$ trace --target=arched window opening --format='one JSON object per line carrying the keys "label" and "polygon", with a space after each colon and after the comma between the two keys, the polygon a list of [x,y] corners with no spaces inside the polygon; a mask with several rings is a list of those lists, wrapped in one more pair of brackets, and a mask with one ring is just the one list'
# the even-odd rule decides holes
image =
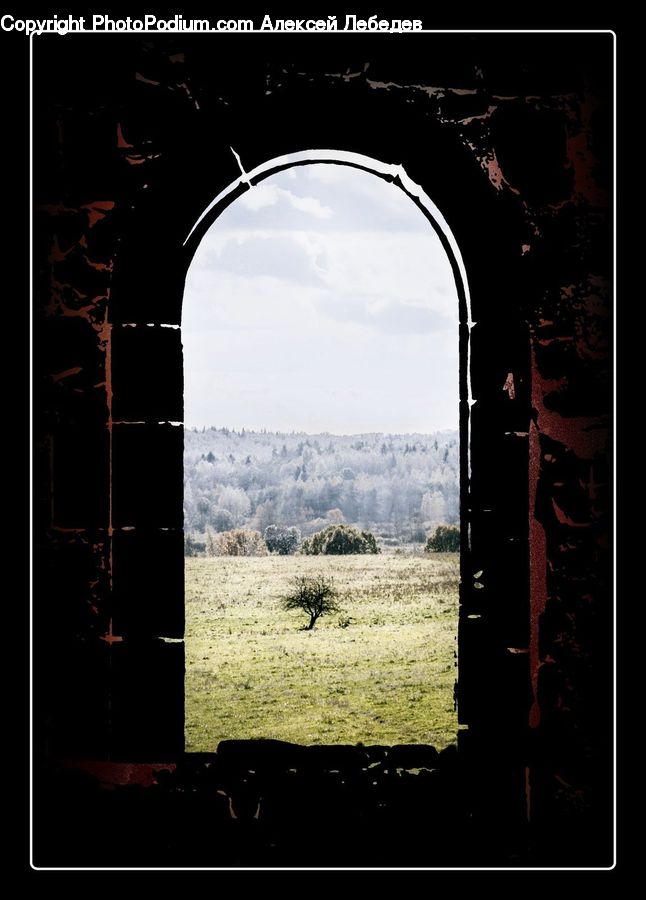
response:
{"label": "arched window opening", "polygon": [[468,295],[457,248],[439,212],[401,170],[350,154],[319,153],[282,158],[246,174],[211,204],[187,240],[194,254],[186,279],[182,319],[185,383],[184,509],[186,626],[186,750],[208,751],[227,738],[276,738],[301,743],[431,744],[439,749],[455,741],[459,567],[460,478],[468,468],[468,365],[459,366],[460,330],[468,336]]}

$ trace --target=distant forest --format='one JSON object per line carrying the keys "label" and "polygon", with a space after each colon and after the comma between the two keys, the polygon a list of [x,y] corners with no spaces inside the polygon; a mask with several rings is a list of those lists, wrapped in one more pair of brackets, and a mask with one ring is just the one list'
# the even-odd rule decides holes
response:
{"label": "distant forest", "polygon": [[425,541],[430,531],[439,524],[459,523],[459,441],[457,431],[399,435],[374,433],[346,436],[319,434],[260,432],[213,427],[185,430],[184,469],[184,510],[185,532],[199,540],[208,534],[242,528],[264,531],[270,525],[297,526],[304,538],[334,523],[345,523],[372,531],[385,546]]}

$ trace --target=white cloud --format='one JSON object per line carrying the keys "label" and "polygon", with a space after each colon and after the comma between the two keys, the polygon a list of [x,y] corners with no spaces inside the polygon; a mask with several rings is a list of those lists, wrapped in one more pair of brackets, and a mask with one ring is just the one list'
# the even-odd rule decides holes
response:
{"label": "white cloud", "polygon": [[318,198],[309,196],[299,196],[291,191],[273,184],[262,183],[252,187],[239,198],[238,203],[247,210],[254,212],[269,207],[274,207],[282,200],[290,207],[318,219],[326,219],[332,217],[332,208],[323,205]]}
{"label": "white cloud", "polygon": [[265,183],[256,186],[241,195],[237,202],[241,206],[247,210],[254,211],[276,205],[280,195],[280,189],[273,185]]}
{"label": "white cloud", "polygon": [[[341,166],[303,166],[279,174],[241,196],[218,219],[204,237],[187,275],[183,316],[186,420],[188,424],[352,433],[363,431],[427,431],[456,427],[458,418],[458,302],[450,264],[431,226],[402,191],[369,174]],[[330,182],[310,178],[310,168],[333,170]]]}
{"label": "white cloud", "polygon": [[333,215],[331,207],[323,206],[317,198],[309,197],[299,197],[288,191],[281,191],[285,195],[293,208],[308,213],[316,218],[325,219],[329,218]]}

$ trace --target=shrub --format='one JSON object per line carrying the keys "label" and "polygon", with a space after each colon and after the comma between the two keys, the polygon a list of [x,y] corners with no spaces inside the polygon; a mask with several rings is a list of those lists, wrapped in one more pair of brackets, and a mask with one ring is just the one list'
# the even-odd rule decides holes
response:
{"label": "shrub", "polygon": [[270,553],[276,553],[280,555],[291,555],[297,551],[300,541],[300,533],[298,529],[294,527],[288,527],[277,525],[269,525],[264,532],[264,538],[267,548]]}
{"label": "shrub", "polygon": [[200,542],[195,540],[190,533],[186,533],[184,539],[184,553],[185,557],[196,557],[204,554],[206,547],[205,542]]}
{"label": "shrub", "polygon": [[428,537],[425,548],[425,552],[455,552],[460,550],[460,529],[452,526],[441,525],[437,527],[432,535]]}
{"label": "shrub", "polygon": [[348,525],[331,525],[302,542],[302,552],[309,555],[320,555],[375,554],[381,552],[372,532],[360,531]]}
{"label": "shrub", "polygon": [[218,556],[264,556],[268,554],[267,547],[260,532],[244,529],[236,529],[220,533],[213,537],[214,554]]}

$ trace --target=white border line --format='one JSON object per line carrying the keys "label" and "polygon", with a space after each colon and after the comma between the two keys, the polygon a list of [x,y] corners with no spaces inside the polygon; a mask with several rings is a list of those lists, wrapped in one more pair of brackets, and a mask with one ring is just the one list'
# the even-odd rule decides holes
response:
{"label": "white border line", "polygon": [[30,330],[29,353],[29,434],[30,446],[29,523],[30,532],[29,541],[29,585],[30,595],[29,614],[30,630],[29,653],[29,705],[30,709],[29,736],[30,743],[29,752],[30,767],[29,773],[29,859],[31,868],[35,868],[33,860],[34,770],[34,635],[34,460],[35,453],[34,442],[34,309],[35,302],[33,269],[34,265],[34,228],[33,155],[34,135],[33,118],[33,34],[29,39],[29,228],[29,324]]}
{"label": "white border line", "polygon": [[[261,867],[163,867],[35,866],[33,859],[33,821],[34,813],[33,764],[34,746],[33,695],[34,689],[33,666],[33,608],[34,604],[33,589],[34,574],[33,563],[33,478],[34,470],[33,397],[33,337],[34,301],[33,256],[34,252],[33,179],[33,103],[34,96],[33,34],[29,36],[29,136],[30,140],[29,161],[30,178],[29,195],[30,201],[29,224],[30,232],[29,271],[30,327],[30,398],[29,402],[30,420],[29,426],[30,444],[30,567],[29,581],[30,587],[30,674],[30,808],[29,865],[33,871],[223,871],[483,871],[533,871],[613,871],[617,865],[617,644],[616,511],[616,487],[617,361],[617,306],[616,299],[617,277],[617,221],[616,216],[617,164],[617,34],[613,29],[425,29],[415,32],[364,32],[350,31],[320,32],[272,32],[255,30],[251,32],[153,31],[143,32],[100,32],[94,31],[70,32],[66,35],[111,34],[123,35],[162,34],[169,36],[192,33],[212,37],[216,35],[227,37],[255,33],[266,35],[347,34],[376,35],[457,34],[608,34],[613,36],[613,289],[613,419],[613,524],[615,530],[613,536],[613,729],[613,863],[609,866],[488,867],[484,866],[468,867]],[[465,291],[469,289],[465,277]],[[458,252],[455,259],[462,260]]]}
{"label": "white border line", "polygon": [[617,865],[617,480],[617,312],[617,35],[612,31],[613,37],[613,196],[612,212],[613,258],[613,338],[612,344],[613,362],[612,368],[613,378],[613,417],[612,453],[613,459],[612,472],[613,494],[612,514],[613,566],[612,591],[613,621],[613,863],[610,869],[615,869]]}

